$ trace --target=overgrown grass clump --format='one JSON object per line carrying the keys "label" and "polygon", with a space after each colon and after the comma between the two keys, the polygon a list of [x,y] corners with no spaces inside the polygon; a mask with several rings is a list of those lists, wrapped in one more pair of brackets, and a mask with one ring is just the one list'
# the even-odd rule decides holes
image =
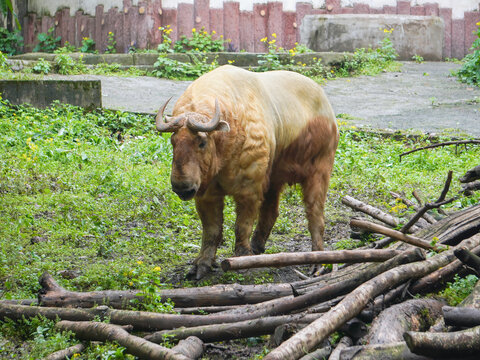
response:
{"label": "overgrown grass clump", "polygon": [[[21,298],[35,298],[39,288],[38,277],[47,270],[67,289],[81,291],[116,289],[141,289],[150,301],[144,308],[153,311],[172,311],[173,305],[159,303],[156,290],[180,284],[189,286],[182,278],[201,247],[201,228],[193,202],[181,202],[170,189],[170,165],[172,157],[168,134],[155,134],[153,117],[105,110],[90,111],[67,105],[56,104],[49,108],[41,110],[26,106],[14,106],[5,101],[0,101],[0,265],[0,299]],[[459,188],[457,180],[467,169],[479,164],[480,149],[475,147],[455,153],[455,149],[449,147],[415,153],[399,161],[399,154],[413,147],[429,143],[419,138],[397,140],[352,128],[343,122],[341,126],[341,137],[326,210],[327,227],[330,232],[347,222],[340,200],[343,195],[350,194],[389,211],[399,210],[398,204],[389,194],[389,190],[409,192],[416,188],[427,201],[437,198],[449,169],[454,171],[453,195]],[[266,252],[295,250],[285,244],[300,236],[299,245],[306,249],[310,246],[299,187],[287,188],[282,200],[280,214]],[[50,351],[69,342],[69,335],[55,333],[48,321],[41,320],[33,332],[27,323],[17,328],[8,323],[2,324],[0,343],[5,351],[18,351],[16,344],[29,345],[27,350],[39,357],[42,346]],[[225,242],[217,252],[220,258],[233,254],[234,229],[234,205],[227,199],[224,230]],[[272,272],[267,271],[255,277],[234,273],[226,273],[217,281],[257,283],[273,280]],[[95,358],[94,354],[124,351],[114,345],[102,345],[101,350],[89,349],[84,358]],[[479,201],[477,197],[462,198],[449,206],[456,210]],[[28,328],[28,337],[18,333]],[[330,243],[341,239],[327,238]],[[200,284],[212,284],[211,279]]]}

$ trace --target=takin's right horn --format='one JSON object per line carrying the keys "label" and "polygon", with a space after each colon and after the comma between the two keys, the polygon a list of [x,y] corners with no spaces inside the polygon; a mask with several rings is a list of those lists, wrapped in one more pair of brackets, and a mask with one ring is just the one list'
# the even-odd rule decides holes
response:
{"label": "takin's right horn", "polygon": [[171,120],[171,118],[167,116],[165,116],[165,122],[164,119],[164,111],[172,97],[170,97],[159,110],[157,114],[155,119],[156,123],[156,130],[159,132],[173,132],[178,128],[182,126],[181,121],[183,118],[181,117]]}

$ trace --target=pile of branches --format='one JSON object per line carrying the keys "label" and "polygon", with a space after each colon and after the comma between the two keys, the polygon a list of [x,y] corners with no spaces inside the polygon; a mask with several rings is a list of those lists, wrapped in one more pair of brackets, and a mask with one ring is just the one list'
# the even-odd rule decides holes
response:
{"label": "pile of branches", "polygon": [[[171,299],[175,304],[176,314],[167,314],[128,310],[133,299],[137,303],[146,300],[138,290],[81,292],[69,291],[58,285],[50,274],[44,273],[40,280],[41,288],[37,301],[0,301],[0,320],[7,318],[14,320],[41,315],[49,319],[61,319],[56,325],[58,329],[72,331],[80,341],[116,341],[129,353],[144,359],[199,359],[206,347],[221,341],[269,335],[271,350],[264,359],[422,359],[430,357],[468,357],[480,353],[480,284],[476,287],[469,300],[455,308],[447,307],[440,300],[413,298],[440,289],[457,274],[480,271],[480,204],[437,220],[429,212],[452,200],[446,199],[452,176],[450,172],[438,201],[418,205],[403,198],[405,205],[416,209],[415,215],[403,225],[400,219],[350,197],[343,198],[343,203],[371,217],[376,221],[355,218],[351,220],[352,229],[377,233],[386,236],[367,247],[355,250],[290,253],[229,258],[222,262],[222,269],[228,270],[299,265],[340,264],[334,271],[314,277],[301,276],[299,281],[281,284],[247,285],[232,284],[192,288],[161,290],[162,300]],[[84,348],[84,342],[51,355],[47,359],[63,359]],[[334,348],[328,341],[329,336],[338,330],[344,335]],[[171,349],[160,345],[166,340],[179,343]],[[391,194],[400,199],[400,194]],[[108,323],[97,321],[108,319]]]}

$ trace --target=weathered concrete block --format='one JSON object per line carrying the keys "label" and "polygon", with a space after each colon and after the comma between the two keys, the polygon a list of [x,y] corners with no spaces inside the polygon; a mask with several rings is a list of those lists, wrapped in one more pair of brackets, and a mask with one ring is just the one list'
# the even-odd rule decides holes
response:
{"label": "weathered concrete block", "polygon": [[3,98],[8,100],[13,104],[18,105],[26,103],[36,107],[43,108],[49,106],[54,100],[73,105],[88,108],[102,108],[101,80],[51,80],[0,80],[0,92]]}
{"label": "weathered concrete block", "polygon": [[353,14],[340,14],[338,15],[306,15],[301,24],[301,43],[305,44],[314,51],[352,52],[358,48],[376,48],[385,36],[384,29],[394,29],[390,37],[399,55],[399,60],[411,60],[413,55],[421,55],[425,60],[442,61],[442,52],[444,40],[444,23],[441,18],[433,16],[388,15],[384,14],[367,15]]}

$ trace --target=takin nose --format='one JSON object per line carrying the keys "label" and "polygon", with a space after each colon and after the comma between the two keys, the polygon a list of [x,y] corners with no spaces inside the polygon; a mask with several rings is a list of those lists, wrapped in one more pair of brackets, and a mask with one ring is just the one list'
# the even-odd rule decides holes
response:
{"label": "takin nose", "polygon": [[180,199],[185,201],[190,200],[194,197],[198,189],[199,188],[195,185],[189,183],[179,182],[181,183],[173,182],[172,180],[172,190],[178,195]]}

